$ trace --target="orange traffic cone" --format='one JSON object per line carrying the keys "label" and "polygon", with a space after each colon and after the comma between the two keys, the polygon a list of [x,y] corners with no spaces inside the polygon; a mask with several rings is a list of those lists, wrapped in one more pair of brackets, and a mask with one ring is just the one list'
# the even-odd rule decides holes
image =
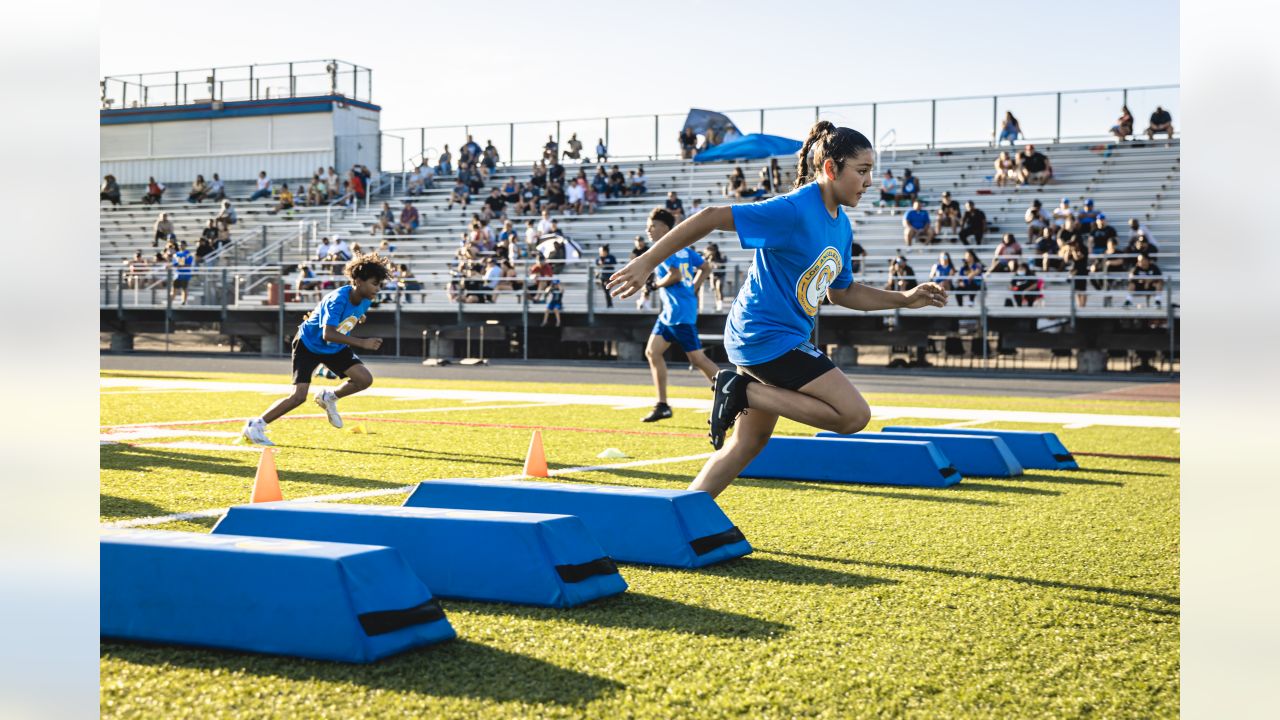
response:
{"label": "orange traffic cone", "polygon": [[549,477],[540,430],[534,430],[523,470],[524,475],[528,476],[545,478]]}
{"label": "orange traffic cone", "polygon": [[265,447],[262,452],[255,477],[255,481],[250,503],[278,501],[283,499],[279,484],[278,475],[273,456],[273,450]]}

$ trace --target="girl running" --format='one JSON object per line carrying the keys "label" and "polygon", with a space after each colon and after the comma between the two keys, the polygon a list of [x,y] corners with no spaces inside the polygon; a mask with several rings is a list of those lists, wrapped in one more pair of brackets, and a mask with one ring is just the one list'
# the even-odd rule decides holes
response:
{"label": "girl running", "polygon": [[[713,383],[710,438],[716,450],[689,488],[719,495],[766,445],[780,416],[838,433],[858,433],[871,418],[865,399],[826,355],[809,342],[822,298],[861,312],[895,308],[945,307],[948,293],[935,283],[925,283],[905,292],[882,290],[851,282],[852,227],[841,206],[855,206],[871,184],[875,153],[869,140],[859,132],[821,120],[812,127],[799,155],[794,191],[762,202],[707,208],[682,223],[612,276],[607,286],[616,297],[625,298],[639,291],[660,262],[716,230],[737,232],[743,247],[755,250],[754,262],[726,320],[725,350],[738,371],[720,370]],[[737,430],[726,444],[724,435],[738,421]]]}
{"label": "girl running", "polygon": [[350,280],[350,284],[332,291],[322,298],[314,310],[306,315],[292,343],[293,393],[275,402],[262,416],[247,421],[241,434],[253,444],[274,445],[266,436],[266,426],[306,402],[312,373],[321,364],[347,381],[335,390],[321,389],[314,397],[315,403],[325,410],[330,423],[337,428],[344,426],[337,410],[337,400],[368,388],[374,379],[352,348],[377,351],[383,341],[379,338],[358,338],[349,336],[353,328],[364,320],[365,313],[390,275],[390,261],[374,253],[366,255],[357,254],[345,265],[344,273]]}

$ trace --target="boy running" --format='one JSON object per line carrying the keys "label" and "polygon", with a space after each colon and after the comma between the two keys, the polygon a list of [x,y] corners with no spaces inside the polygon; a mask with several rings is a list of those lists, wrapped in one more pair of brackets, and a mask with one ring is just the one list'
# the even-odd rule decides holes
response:
{"label": "boy running", "polygon": [[321,299],[315,309],[304,318],[292,343],[293,393],[275,402],[259,417],[247,421],[241,434],[253,444],[274,445],[266,436],[266,425],[305,403],[312,373],[321,364],[347,381],[335,390],[323,389],[315,393],[314,402],[325,410],[332,425],[339,429],[344,425],[337,409],[337,400],[368,388],[372,383],[373,377],[352,348],[375,351],[383,344],[381,338],[359,338],[349,336],[355,326],[364,321],[365,314],[391,273],[388,259],[372,254],[358,255],[345,265],[344,273],[350,280],[350,284],[332,291]]}

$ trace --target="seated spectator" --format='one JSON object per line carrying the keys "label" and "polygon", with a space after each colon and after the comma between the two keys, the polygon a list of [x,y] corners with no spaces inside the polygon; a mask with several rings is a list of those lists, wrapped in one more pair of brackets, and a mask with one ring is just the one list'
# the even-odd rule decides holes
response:
{"label": "seated spectator", "polygon": [[[358,244],[353,248],[348,246],[345,240],[340,235],[335,235],[334,239],[331,245],[331,252],[330,256],[342,262],[349,261],[354,255],[354,250],[359,248]],[[342,275],[341,268],[338,269],[337,275]]]}
{"label": "seated spectator", "polygon": [[257,189],[248,197],[248,202],[252,202],[264,198],[270,198],[272,191],[272,182],[265,171],[260,171],[256,183]]}
{"label": "seated spectator", "polygon": [[1117,238],[1116,229],[1108,224],[1105,214],[1099,213],[1095,216],[1093,229],[1089,233],[1091,240],[1090,244],[1091,250],[1095,253],[1102,252],[1106,247],[1108,242]]}
{"label": "seated spectator", "polygon": [[520,188],[520,184],[516,181],[514,177],[509,177],[505,182],[499,191],[506,203],[511,204],[519,203],[521,199]]}
{"label": "seated spectator", "polygon": [[436,169],[437,173],[443,175],[453,174],[453,166],[452,155],[447,144],[443,146],[443,151],[438,157]]}
{"label": "seated spectator", "polygon": [[487,257],[484,264],[483,278],[484,296],[488,302],[493,303],[497,301],[497,295],[503,272],[496,258],[492,257]]}
{"label": "seated spectator", "polygon": [[694,198],[691,205],[688,216],[686,217],[691,217],[699,212],[702,208],[701,202],[702,202],[700,198]]}
{"label": "seated spectator", "polygon": [[[851,241],[850,260],[850,271],[855,277],[860,274],[866,262],[867,252],[863,246],[857,242],[856,238]],[[721,272],[723,272],[723,266],[725,262],[721,260]]]}
{"label": "seated spectator", "polygon": [[562,157],[580,161],[584,159],[581,153],[583,146],[582,142],[577,138],[576,132],[571,134],[571,138],[567,141],[568,149],[562,152]]}
{"label": "seated spectator", "polygon": [[1026,184],[1035,182],[1043,186],[1052,178],[1052,167],[1047,157],[1035,149],[1034,145],[1028,144],[1017,156],[1020,184]]}
{"label": "seated spectator", "polygon": [[484,201],[484,206],[482,210],[482,217],[486,220],[499,219],[505,217],[505,209],[507,201],[498,188],[492,188],[489,195]]}
{"label": "seated spectator", "polygon": [[434,188],[434,183],[436,171],[430,164],[423,162],[418,169],[418,179],[420,192]]}
{"label": "seated spectator", "polygon": [[1150,123],[1145,132],[1149,140],[1153,140],[1155,134],[1162,132],[1166,133],[1168,139],[1171,139],[1174,133],[1171,116],[1169,112],[1158,105],[1150,117]]}
{"label": "seated spectator", "polygon": [[973,237],[975,245],[981,245],[988,226],[987,218],[984,212],[976,207],[973,201],[966,201],[964,213],[960,221],[959,239],[963,245],[968,245],[968,238]]}
{"label": "seated spectator", "polygon": [[602,138],[599,138],[596,148],[597,163],[601,164],[606,162],[608,158],[608,150]]}
{"label": "seated spectator", "polygon": [[683,220],[685,215],[683,203],[676,191],[670,191],[665,201],[664,206],[673,216],[677,225]]}
{"label": "seated spectator", "polygon": [[763,196],[765,192],[762,188],[749,186],[746,181],[744,172],[741,167],[735,167],[733,171],[728,177],[728,183],[725,188],[725,194],[729,197],[758,199]]}
{"label": "seated spectator", "polygon": [[886,169],[883,175],[880,185],[880,198],[879,205],[882,207],[887,204],[895,207],[899,198],[899,182],[893,175],[891,169]]}
{"label": "seated spectator", "polygon": [[559,157],[558,144],[552,135],[548,135],[548,141],[544,146],[544,150],[542,156],[544,160],[557,161]]}
{"label": "seated spectator", "polygon": [[1083,235],[1089,235],[1092,233],[1096,219],[1099,213],[1095,209],[1095,202],[1091,199],[1086,199],[1083,208],[1076,213],[1077,231]]}
{"label": "seated spectator", "polygon": [[1047,227],[1042,230],[1041,236],[1036,240],[1033,250],[1034,254],[1038,260],[1037,264],[1044,271],[1064,269],[1059,253],[1061,249],[1057,239],[1056,229]]}
{"label": "seated spectator", "polygon": [[914,202],[917,198],[922,189],[922,185],[917,177],[915,177],[910,169],[905,169],[903,172],[901,191],[898,198],[900,202]]}
{"label": "seated spectator", "polygon": [[1024,220],[1028,227],[1027,239],[1029,243],[1034,243],[1041,235],[1043,229],[1051,225],[1051,217],[1045,212],[1039,199],[1033,199],[1032,204],[1025,213]]}
{"label": "seated spectator", "polygon": [[154,232],[153,243],[153,247],[159,246],[161,241],[167,242],[172,240],[176,240],[173,223],[170,219],[169,213],[165,212],[161,212],[154,224],[153,228]]}
{"label": "seated spectator", "polygon": [[559,162],[558,158],[553,158],[550,165],[547,169],[547,178],[548,184],[553,183],[563,183],[565,179],[565,167]]}
{"label": "seated spectator", "polygon": [[100,202],[104,200],[111,202],[113,206],[117,206],[121,204],[121,194],[119,185],[114,175],[108,174],[104,178],[100,191]]}
{"label": "seated spectator", "polygon": [[558,182],[549,183],[547,194],[545,201],[545,208],[550,211],[557,212],[563,212],[567,204],[567,197],[562,184]]}
{"label": "seated spectator", "polygon": [[446,209],[451,210],[455,204],[461,204],[464,208],[469,205],[470,197],[469,189],[462,177],[458,177],[455,182],[455,186],[451,192]]}
{"label": "seated spectator", "polygon": [[782,192],[782,188],[784,188],[782,171],[777,157],[770,158],[769,171],[771,186],[774,192]]}
{"label": "seated spectator", "polygon": [[275,214],[281,211],[294,208],[294,195],[290,191],[286,183],[281,189],[277,197],[277,203],[272,209],[268,211],[271,214]]}
{"label": "seated spectator", "polygon": [[198,174],[192,185],[187,200],[188,203],[201,203],[206,197],[209,191],[209,187],[202,174]]}
{"label": "seated spectator", "polygon": [[398,274],[397,281],[400,288],[405,294],[404,298],[406,302],[411,302],[411,292],[422,292],[420,299],[425,300],[424,284],[415,277],[408,265],[403,263],[398,265]]}
{"label": "seated spectator", "polygon": [[400,234],[411,234],[415,232],[420,225],[420,215],[412,200],[405,200],[400,215],[397,231]]}
{"label": "seated spectator", "polygon": [[318,260],[326,260],[332,253],[331,245],[328,237],[326,235],[325,237],[321,237],[316,250],[313,256],[313,259]]}
{"label": "seated spectator", "polygon": [[697,140],[697,136],[691,127],[684,127],[680,132],[678,136],[678,140],[681,151],[681,159],[693,159],[696,150]]}
{"label": "seated spectator", "polygon": [[996,145],[1002,144],[1007,138],[1011,146],[1016,145],[1016,140],[1022,133],[1019,123],[1012,113],[1007,111],[1002,124],[1000,134]]}
{"label": "seated spectator", "polygon": [[890,261],[889,279],[884,289],[902,292],[911,290],[918,284],[913,270],[905,258],[898,256]]}
{"label": "seated spectator", "polygon": [[540,252],[535,255],[535,262],[530,267],[528,280],[532,290],[536,293],[540,293],[550,286],[550,281],[554,278],[555,272],[551,264]]}
{"label": "seated spectator", "polygon": [[1134,122],[1134,118],[1125,104],[1115,126],[1108,131],[1122,141],[1133,135]]}
{"label": "seated spectator", "polygon": [[957,231],[961,223],[961,216],[960,205],[958,201],[953,200],[949,191],[944,191],[940,200],[937,219],[936,234],[941,235],[943,231],[943,225],[947,226],[949,229]]}
{"label": "seated spectator", "polygon": [[998,158],[994,162],[994,171],[993,178],[996,185],[1003,187],[1009,182],[1016,182],[1019,177],[1017,164],[1007,151],[1001,151]]}
{"label": "seated spectator", "polygon": [[606,198],[621,197],[625,196],[626,192],[626,178],[616,164],[612,166],[612,170],[609,175],[609,183],[606,192]]}
{"label": "seated spectator", "polygon": [[206,237],[202,235],[198,240],[197,247],[194,253],[196,264],[202,266],[215,264],[213,260],[206,260],[210,254],[214,252],[215,248],[211,241]]}
{"label": "seated spectator", "polygon": [[219,239],[219,231],[217,227],[216,219],[210,218],[207,222],[206,227],[202,229],[201,235],[201,239],[207,240],[212,246],[217,246]]}
{"label": "seated spectator", "polygon": [[319,175],[313,175],[306,191],[306,199],[305,201],[307,206],[313,206],[323,204],[324,200],[327,196],[327,189],[323,187],[323,181]]}
{"label": "seated spectator", "polygon": [[341,187],[338,197],[335,201],[338,205],[348,208],[353,208],[356,200],[356,196],[352,189],[350,181],[342,180]]}
{"label": "seated spectator", "polygon": [[1155,246],[1154,239],[1149,229],[1136,218],[1129,219],[1129,246],[1133,247],[1138,238],[1143,238],[1148,245]]}
{"label": "seated spectator", "polygon": [[774,185],[771,178],[770,172],[768,167],[761,167],[758,177],[757,188],[763,192],[764,196],[768,196],[774,192]]}
{"label": "seated spectator", "polygon": [[1125,249],[1126,254],[1140,254],[1153,255],[1159,252],[1158,247],[1148,240],[1148,236],[1139,234],[1133,237]]}
{"label": "seated spectator", "polygon": [[586,210],[589,214],[594,214],[600,202],[599,194],[595,188],[591,186],[585,185],[585,181],[580,181],[584,183],[584,203]]}
{"label": "seated spectator", "polygon": [[154,177],[149,177],[146,192],[142,200],[143,204],[159,204],[161,201],[166,188],[163,184],[156,181]]}
{"label": "seated spectator", "polygon": [[569,187],[566,193],[566,202],[568,211],[576,215],[581,215],[584,211],[586,188],[585,180],[578,179],[570,183]]}
{"label": "seated spectator", "polygon": [[904,241],[909,248],[917,238],[922,239],[924,243],[931,244],[934,239],[934,230],[927,211],[923,209],[921,201],[917,198],[912,205],[912,209],[903,216]]}
{"label": "seated spectator", "polygon": [[970,249],[965,251],[963,264],[960,269],[959,276],[955,282],[956,290],[955,294],[957,305],[963,306],[966,297],[970,300],[970,304],[974,306],[977,302],[975,295],[982,290],[985,268],[974,251]]}
{"label": "seated spectator", "polygon": [[1137,259],[1136,263],[1129,273],[1128,292],[1124,305],[1128,307],[1135,305],[1135,295],[1140,295],[1144,301],[1144,305],[1149,307],[1153,301],[1156,307],[1162,307],[1162,300],[1157,294],[1163,291],[1164,285],[1161,271],[1157,264],[1146,254],[1140,254]]}
{"label": "seated spectator", "polygon": [[140,289],[149,273],[149,265],[143,254],[143,250],[137,250],[133,257],[124,261],[126,268],[125,283],[127,288],[134,289]]}
{"label": "seated spectator", "polygon": [[1043,280],[1036,277],[1034,272],[1028,264],[1020,260],[1014,260],[1010,271],[1012,275],[1009,286],[1014,296],[1005,300],[1005,306],[1031,307],[1036,304],[1042,297]]}
{"label": "seated spectator", "polygon": [[303,262],[298,265],[298,275],[296,279],[294,289],[300,300],[305,300],[307,295],[318,292],[320,286],[320,282],[316,275],[315,270],[307,263]]}
{"label": "seated spectator", "polygon": [[953,282],[956,278],[958,274],[958,270],[954,265],[948,252],[941,252],[938,262],[933,265],[930,271],[929,280],[935,282],[948,291],[953,290]]}
{"label": "seated spectator", "polygon": [[1060,202],[1059,206],[1053,210],[1052,214],[1054,226],[1061,227],[1067,218],[1074,219],[1076,215],[1076,211],[1070,206],[1070,199],[1064,196]]}
{"label": "seated spectator", "polygon": [[1005,233],[1002,238],[1001,243],[995,248],[992,261],[988,272],[1006,272],[1011,271],[1013,261],[1019,258],[1022,254],[1022,249],[1012,233]]}
{"label": "seated spectator", "polygon": [[342,181],[333,166],[329,166],[325,177],[325,181],[329,194],[328,201],[330,202],[342,196]]}

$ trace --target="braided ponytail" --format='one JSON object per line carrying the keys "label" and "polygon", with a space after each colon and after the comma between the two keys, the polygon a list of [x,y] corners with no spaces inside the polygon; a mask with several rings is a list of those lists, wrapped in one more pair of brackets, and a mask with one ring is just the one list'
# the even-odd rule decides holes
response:
{"label": "braided ponytail", "polygon": [[811,181],[827,159],[833,159],[836,163],[838,171],[843,169],[844,162],[858,153],[872,148],[870,141],[860,132],[844,127],[838,127],[826,120],[818,120],[812,127],[799,153],[794,187],[798,188]]}

